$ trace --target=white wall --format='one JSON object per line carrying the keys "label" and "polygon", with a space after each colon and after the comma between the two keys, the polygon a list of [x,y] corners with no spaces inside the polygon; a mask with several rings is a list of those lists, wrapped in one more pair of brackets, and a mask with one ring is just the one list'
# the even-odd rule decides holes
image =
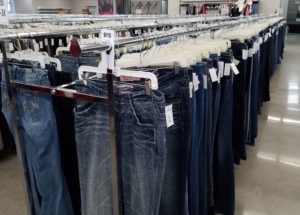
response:
{"label": "white wall", "polygon": [[72,13],[78,13],[76,14],[80,13],[80,14],[82,13],[82,9],[87,6],[96,6],[96,13],[98,10],[98,0],[70,0],[71,2],[72,8],[71,6],[72,10]]}
{"label": "white wall", "polygon": [[275,12],[276,9],[280,8],[281,4],[281,0],[259,0],[259,13],[262,14],[260,13],[267,15]]}
{"label": "white wall", "polygon": [[171,15],[179,15],[180,7],[180,0],[168,0],[168,14]]}
{"label": "white wall", "polygon": [[15,13],[21,14],[25,14],[32,13],[32,0],[15,0]]}
{"label": "white wall", "polygon": [[32,7],[34,12],[38,11],[37,10],[37,7],[54,8],[64,8],[71,9],[72,7],[72,0],[32,0]]}

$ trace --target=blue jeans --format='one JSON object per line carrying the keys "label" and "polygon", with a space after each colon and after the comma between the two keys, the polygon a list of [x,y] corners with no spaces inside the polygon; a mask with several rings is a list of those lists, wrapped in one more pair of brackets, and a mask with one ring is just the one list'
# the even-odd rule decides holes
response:
{"label": "blue jeans", "polygon": [[187,204],[185,198],[187,194],[187,171],[188,151],[189,147],[188,143],[189,135],[189,121],[188,117],[189,111],[189,71],[186,69],[181,69],[177,72],[172,69],[158,69],[156,72],[158,76],[159,84],[159,90],[165,95],[166,105],[173,105],[174,125],[166,129],[166,137],[167,155],[166,168],[160,205],[160,209],[159,214],[164,215],[166,214],[181,215],[186,213]]}
{"label": "blue jeans", "polygon": [[[220,112],[218,124],[218,138],[215,145],[214,168],[214,194],[215,208],[216,212],[223,214],[234,214],[235,197],[234,178],[234,164],[233,160],[232,137],[232,122],[233,88],[233,75],[231,71],[230,76],[224,76],[221,81],[222,89]],[[229,53],[222,53],[220,59],[226,63],[231,63],[232,57],[232,53],[228,52]]]}
{"label": "blue jeans", "polygon": [[98,66],[101,60],[101,56],[98,54],[99,55],[93,54],[85,54],[78,58],[73,58],[71,55],[67,54],[62,54],[56,57],[61,61],[62,67],[62,71],[66,72],[71,74],[72,80],[74,81],[79,79],[78,74],[78,68],[81,66]]}
{"label": "blue jeans", "polygon": [[[120,190],[122,214],[128,215],[153,214],[158,214],[166,159],[165,130],[166,122],[164,96],[158,91],[153,91],[152,96],[147,96],[144,89],[132,88],[130,87],[126,89],[119,88],[119,93],[116,97],[117,129],[117,140],[119,148],[120,158],[120,180],[121,188]],[[75,114],[75,126],[79,165],[79,173],[81,189],[82,207],[82,214],[87,215],[112,215],[111,170],[109,140],[109,120],[107,107],[97,103],[85,102],[77,102]],[[106,96],[106,86],[100,81],[92,80],[94,81],[88,81],[88,85],[79,85],[76,87],[86,93],[90,93],[100,96]]]}
{"label": "blue jeans", "polygon": [[[50,95],[43,94],[25,90],[15,89],[13,94],[16,105],[17,119],[17,124],[20,136],[21,153],[24,155],[25,171],[32,213],[46,215],[66,215],[73,214],[73,211],[70,197],[62,170],[59,147],[56,121],[52,104],[52,100]],[[36,68],[33,70],[15,66],[10,68],[11,79],[32,84],[48,86],[49,82],[47,72],[48,71]],[[2,78],[2,110],[11,129],[13,132],[13,125],[12,116],[9,107],[9,102],[5,78]]]}
{"label": "blue jeans", "polygon": [[192,94],[194,94],[191,103],[193,104],[192,115],[191,113],[192,123],[191,140],[189,168],[189,207],[191,215],[198,214],[204,214],[206,210],[206,171],[206,157],[205,142],[203,141],[205,136],[205,104],[206,106],[205,97],[204,80],[203,75],[207,75],[207,63],[200,63],[202,64],[192,66],[193,72],[198,78],[200,82],[198,86],[199,89]]}

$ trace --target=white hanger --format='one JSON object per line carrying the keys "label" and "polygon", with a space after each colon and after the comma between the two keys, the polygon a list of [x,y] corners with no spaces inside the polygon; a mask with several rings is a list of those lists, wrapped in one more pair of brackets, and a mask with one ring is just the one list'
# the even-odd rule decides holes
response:
{"label": "white hanger", "polygon": [[[156,90],[158,89],[158,81],[156,76],[152,73],[140,71],[133,71],[121,69],[116,67],[114,71],[113,70],[113,75],[115,75],[117,77],[125,76],[130,77],[140,78],[147,79],[151,81],[151,89]],[[83,80],[83,76],[85,72],[100,74],[102,76],[103,74],[107,74],[107,70],[106,70],[102,67],[81,66],[80,66],[78,70],[79,80]]]}

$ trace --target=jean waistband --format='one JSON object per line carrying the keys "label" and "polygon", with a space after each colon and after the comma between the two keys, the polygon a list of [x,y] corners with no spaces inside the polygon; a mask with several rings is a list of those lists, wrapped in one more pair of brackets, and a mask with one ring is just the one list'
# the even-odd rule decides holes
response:
{"label": "jean waistband", "polygon": [[[13,80],[34,84],[49,85],[49,78],[48,80],[47,70],[39,68],[34,68],[36,67],[30,68],[24,68],[13,65],[14,66],[9,66],[9,67],[10,78]],[[2,72],[2,80],[5,80],[5,74],[6,73]]]}

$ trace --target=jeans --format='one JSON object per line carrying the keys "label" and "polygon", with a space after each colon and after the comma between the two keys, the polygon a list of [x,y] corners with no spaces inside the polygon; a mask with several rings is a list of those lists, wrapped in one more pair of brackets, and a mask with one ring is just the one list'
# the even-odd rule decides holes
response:
{"label": "jeans", "polygon": [[101,60],[101,56],[98,54],[85,54],[78,58],[73,58],[71,55],[67,54],[62,54],[56,57],[61,61],[63,71],[71,74],[72,80],[74,81],[79,79],[78,74],[78,68],[81,66],[92,66],[97,67],[99,64]]}
{"label": "jeans", "polygon": [[[232,113],[233,91],[232,84],[233,76],[232,71],[229,76],[224,76],[221,81],[222,89],[220,112],[218,124],[218,138],[214,148],[215,152],[214,159],[214,194],[215,208],[216,212],[223,214],[229,215],[234,214],[235,197],[234,176],[234,167],[232,145]],[[232,55],[229,51],[228,53],[222,53],[220,59],[226,63],[231,63]]]}
{"label": "jeans", "polygon": [[186,213],[186,209],[187,207],[185,199],[187,192],[187,171],[188,151],[189,147],[188,143],[189,137],[189,121],[188,117],[189,101],[189,74],[187,69],[181,69],[177,72],[172,69],[158,69],[157,71],[159,83],[159,90],[164,94],[166,102],[166,106],[173,105],[174,125],[166,129],[166,139],[167,153],[166,168],[160,205],[160,209],[159,214],[163,215],[168,214],[180,215]]}
{"label": "jeans", "polygon": [[[33,214],[52,215],[73,214],[72,204],[63,173],[61,165],[61,161],[59,147],[56,121],[52,104],[52,100],[50,95],[19,89],[15,89],[13,93],[16,106],[18,131],[20,135],[20,140],[21,150],[24,156],[25,172],[27,179],[27,183],[29,190],[29,196],[32,212]],[[46,70],[34,68],[28,69],[15,66],[10,68],[11,79],[28,83],[39,85],[44,85],[48,86],[49,82]],[[11,113],[9,107],[9,102],[6,84],[3,79],[2,86],[2,110],[11,129],[13,132],[13,122]]]}
{"label": "jeans", "polygon": [[[73,205],[74,213],[76,215],[81,215],[81,207],[80,190],[78,170],[78,162],[75,135],[74,116],[73,112],[75,105],[75,101],[72,99],[54,96],[52,98],[54,110],[57,122],[59,141],[60,151],[62,155],[61,160],[62,166],[70,193]],[[58,86],[72,82],[71,78],[71,74],[64,72],[56,72],[53,65],[47,65],[48,69],[48,75],[51,86]]]}
{"label": "jeans", "polygon": [[[163,95],[158,91],[153,91],[152,96],[147,96],[144,89],[133,88],[129,87],[126,89],[119,87],[119,93],[116,97],[117,129],[117,138],[119,153],[119,157],[120,167],[119,172],[121,187],[120,191],[122,214],[128,215],[153,214],[158,214],[166,159],[165,130],[166,123],[165,114],[165,104]],[[97,103],[85,102],[77,102],[75,114],[75,126],[78,155],[80,186],[81,186],[82,214],[87,215],[112,215],[111,173],[109,138],[109,120],[107,107]],[[78,84],[77,88],[86,93],[91,93],[100,96],[106,96],[106,85],[96,80],[88,81],[87,86]]]}
{"label": "jeans", "polygon": [[203,75],[207,75],[207,63],[203,63],[196,65],[192,66],[194,79],[197,77],[200,83],[196,85],[194,82],[194,87],[200,88],[193,93],[193,100],[194,105],[192,110],[193,112],[191,116],[192,120],[192,129],[191,134],[192,134],[190,151],[189,172],[189,207],[191,215],[198,214],[204,214],[206,206],[206,197],[207,193],[206,186],[206,170],[205,155],[206,155],[204,139],[205,131],[204,123],[205,109],[205,97],[204,80]]}
{"label": "jeans", "polygon": [[245,98],[246,84],[247,64],[247,60],[244,60],[242,57],[243,50],[248,50],[248,46],[244,43],[240,43],[239,41],[232,41],[232,49],[234,54],[234,58],[239,61],[240,61],[237,67],[240,73],[234,77],[233,88],[233,121],[232,132],[234,156],[234,160],[235,164],[240,164],[240,159],[246,159],[246,152],[244,132],[245,116],[245,102],[246,102]]}

